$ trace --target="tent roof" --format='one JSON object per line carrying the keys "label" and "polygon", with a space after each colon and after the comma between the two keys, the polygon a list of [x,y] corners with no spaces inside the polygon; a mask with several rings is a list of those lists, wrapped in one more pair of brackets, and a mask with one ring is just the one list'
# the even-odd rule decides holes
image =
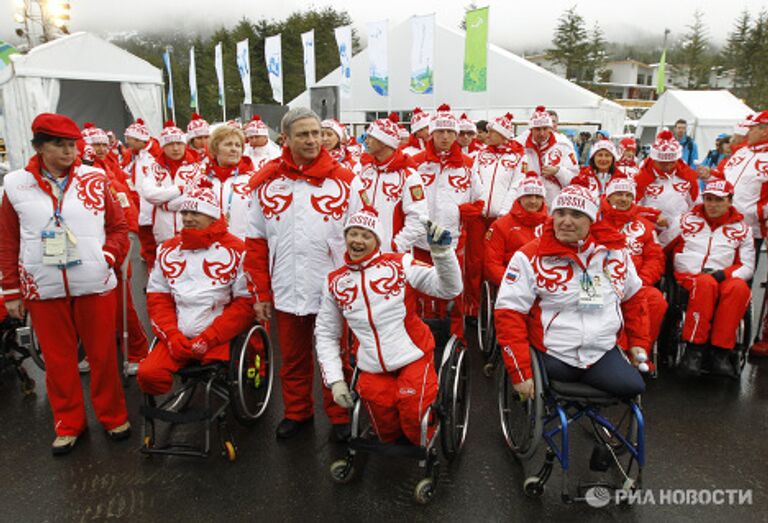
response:
{"label": "tent roof", "polygon": [[80,32],[34,47],[28,54],[11,55],[11,66],[4,69],[0,75],[0,83],[7,81],[13,76],[39,77],[63,79],[160,84],[163,83],[161,70],[142,59],[90,33]]}
{"label": "tent roof", "polygon": [[[619,125],[623,124],[625,109],[619,105],[550,72],[496,45],[489,44],[488,63],[488,92],[472,93],[463,91],[463,68],[465,33],[436,23],[434,39],[435,58],[434,71],[434,95],[415,94],[409,90],[411,41],[411,24],[409,20],[389,30],[388,40],[389,97],[377,95],[370,83],[368,50],[364,49],[352,58],[352,78],[351,99],[342,99],[342,112],[408,110],[416,106],[428,108],[448,101],[456,111],[487,111],[492,116],[512,110],[517,118],[526,119],[535,106],[543,105],[561,110],[571,109],[582,111],[589,108],[598,120],[597,113],[612,115]],[[340,80],[340,67],[317,82],[317,86],[339,85]],[[290,106],[309,105],[309,97],[306,91],[289,103]],[[560,119],[569,118],[564,113]]]}
{"label": "tent roof", "polygon": [[638,122],[638,126],[647,127],[657,127],[663,124],[671,126],[677,119],[682,118],[687,119],[690,125],[693,121],[698,125],[727,125],[732,126],[738,121],[742,120],[754,111],[731,93],[727,90],[692,91],[674,90],[667,90],[643,116]]}

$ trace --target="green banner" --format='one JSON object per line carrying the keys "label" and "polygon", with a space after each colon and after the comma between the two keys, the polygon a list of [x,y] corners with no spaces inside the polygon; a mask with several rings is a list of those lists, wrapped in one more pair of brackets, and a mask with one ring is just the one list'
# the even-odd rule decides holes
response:
{"label": "green banner", "polygon": [[0,39],[0,69],[2,69],[6,66],[10,64],[10,55],[18,53],[15,47]]}
{"label": "green banner", "polygon": [[466,12],[466,29],[464,71],[463,91],[471,92],[483,92],[487,90],[487,64],[489,8],[485,7]]}
{"label": "green banner", "polygon": [[661,95],[666,89],[666,48],[664,48],[660,60],[658,68],[657,77],[657,84],[656,89],[657,95]]}

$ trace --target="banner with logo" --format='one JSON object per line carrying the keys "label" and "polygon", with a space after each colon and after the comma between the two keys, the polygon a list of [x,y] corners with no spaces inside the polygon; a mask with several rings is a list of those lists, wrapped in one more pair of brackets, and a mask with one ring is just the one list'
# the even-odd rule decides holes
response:
{"label": "banner with logo", "polygon": [[236,60],[238,69],[243,87],[244,95],[243,104],[252,104],[252,99],[251,76],[250,67],[249,52],[248,39],[246,39],[241,41],[237,42],[236,51]]}
{"label": "banner with logo", "polygon": [[218,84],[218,105],[224,108],[225,104],[224,79],[223,70],[222,44],[220,41],[215,47],[215,61],[214,65]]}
{"label": "banner with logo", "polygon": [[191,46],[189,58],[190,59],[189,72],[189,79],[190,101],[190,108],[194,108],[195,112],[200,112],[199,107],[196,73],[195,48]]}
{"label": "banner with logo", "polygon": [[480,8],[466,12],[466,26],[463,91],[471,92],[485,92],[487,88],[487,63],[489,7]]}
{"label": "banner with logo", "polygon": [[338,27],[334,30],[341,64],[341,81],[340,86],[341,96],[345,98],[349,98],[351,94],[351,70],[352,48],[351,26]]}
{"label": "banner with logo", "polygon": [[172,75],[170,54],[168,50],[165,50],[162,56],[165,67],[167,72],[168,78],[168,87],[166,103],[167,103],[167,108],[172,110],[174,109],[173,88],[173,79]]}
{"label": "banner with logo", "polygon": [[421,16],[415,16],[411,18],[411,26],[412,42],[410,62],[411,67],[410,78],[410,91],[419,94],[431,94],[434,89],[433,71],[434,63],[434,44],[435,14]]}
{"label": "banner with logo", "polygon": [[272,95],[274,100],[283,105],[283,76],[281,52],[281,34],[265,38],[265,60],[267,67],[270,85],[272,89]]}
{"label": "banner with logo", "polygon": [[368,38],[369,76],[369,80],[375,92],[382,96],[388,96],[388,20],[373,22],[367,24]]}
{"label": "banner with logo", "polygon": [[316,82],[315,53],[314,30],[309,31],[301,34],[303,50],[304,73],[305,77],[305,87],[308,89],[314,86]]}

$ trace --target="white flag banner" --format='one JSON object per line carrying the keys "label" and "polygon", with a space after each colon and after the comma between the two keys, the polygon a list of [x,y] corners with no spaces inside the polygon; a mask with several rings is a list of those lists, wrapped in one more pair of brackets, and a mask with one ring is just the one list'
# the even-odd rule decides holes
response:
{"label": "white flag banner", "polygon": [[422,94],[432,94],[434,87],[433,78],[434,56],[434,44],[435,14],[421,16],[415,16],[411,18],[412,40],[411,57],[410,90],[415,93]]}
{"label": "white flag banner", "polygon": [[224,107],[225,103],[224,96],[225,96],[224,89],[223,61],[222,54],[222,44],[220,41],[215,47],[215,61],[214,65],[218,83],[218,90],[219,98],[218,102],[219,106]]}
{"label": "white flag banner", "polygon": [[243,87],[244,95],[243,104],[252,104],[251,72],[250,65],[248,39],[237,42],[237,48],[236,46],[237,55],[236,57],[237,65]]}
{"label": "white flag banner", "polygon": [[301,34],[303,49],[303,54],[305,81],[305,87],[308,89],[316,84],[315,52],[314,30],[309,31]]}
{"label": "white flag banner", "polygon": [[283,105],[283,76],[281,56],[281,34],[265,38],[265,60],[267,67],[270,85],[272,89],[273,99]]}
{"label": "white flag banner", "polygon": [[368,35],[369,80],[375,92],[382,96],[388,96],[388,20],[373,22],[368,23],[367,27]]}
{"label": "white flag banner", "polygon": [[191,46],[189,57],[190,62],[189,69],[189,79],[190,101],[190,107],[199,113],[199,101],[196,74],[195,48]]}
{"label": "white flag banner", "polygon": [[351,26],[338,27],[334,30],[341,63],[341,79],[340,86],[341,96],[345,98],[349,98],[351,94],[351,70],[352,48],[352,43]]}

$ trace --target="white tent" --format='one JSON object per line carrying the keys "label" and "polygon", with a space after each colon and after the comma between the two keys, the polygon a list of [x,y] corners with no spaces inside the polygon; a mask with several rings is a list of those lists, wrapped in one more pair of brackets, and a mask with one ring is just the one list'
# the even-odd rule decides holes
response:
{"label": "white tent", "polygon": [[12,169],[21,167],[32,154],[30,125],[35,116],[43,112],[56,112],[68,115],[81,125],[87,121],[93,121],[97,125],[120,133],[136,118],[142,117],[152,133],[156,135],[162,129],[162,73],[160,69],[114,45],[88,33],[77,33],[33,48],[29,53],[12,55],[10,66],[0,70],[0,105],[5,121],[3,132]]}
{"label": "white tent", "polygon": [[661,127],[672,128],[678,119],[685,119],[688,124],[688,134],[694,138],[699,151],[699,158],[703,159],[707,152],[714,147],[716,138],[721,133],[731,134],[736,123],[755,111],[726,90],[696,91],[667,90],[641,118],[638,122],[635,134],[642,144],[651,144]]}
{"label": "white tent", "polygon": [[[410,20],[390,29],[388,39],[389,97],[381,96],[375,92],[369,80],[369,61],[367,48],[354,56],[351,65],[351,99],[341,99],[341,119],[345,122],[365,122],[368,112],[408,111],[417,106],[428,109],[447,102],[456,112],[465,112],[474,120],[493,118],[511,111],[517,121],[525,122],[538,104],[557,110],[561,121],[599,123],[612,133],[622,133],[626,113],[624,108],[493,44],[489,44],[488,61],[488,92],[474,93],[462,91],[465,33],[436,25],[434,40],[434,94],[416,94],[409,90],[411,45],[412,41]],[[336,69],[317,82],[316,86],[334,86],[340,83],[340,69]],[[310,105],[309,92],[305,91],[287,104],[292,107]]]}

